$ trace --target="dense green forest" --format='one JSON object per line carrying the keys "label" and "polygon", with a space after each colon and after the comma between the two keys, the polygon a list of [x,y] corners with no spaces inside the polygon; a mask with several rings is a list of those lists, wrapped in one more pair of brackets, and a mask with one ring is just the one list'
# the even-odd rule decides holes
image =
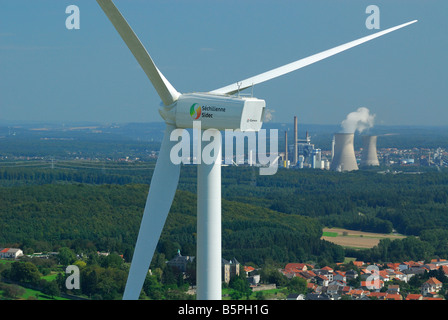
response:
{"label": "dense green forest", "polygon": [[[448,172],[430,171],[419,174],[380,174],[374,171],[362,171],[343,173],[315,170],[280,170],[274,176],[259,176],[257,167],[229,167],[222,169],[223,219],[223,254],[226,259],[236,258],[240,261],[261,265],[268,260],[282,264],[293,261],[308,261],[322,264],[342,261],[345,256],[354,256],[365,260],[384,261],[421,260],[435,257],[448,258],[448,223],[447,214]],[[122,253],[128,262],[131,258],[152,172],[152,165],[124,164],[120,166],[100,165],[96,168],[61,169],[29,168],[0,168],[0,217],[2,224],[0,235],[0,246],[19,246],[28,252],[56,250],[60,247],[68,247],[79,253],[99,250]],[[195,255],[196,209],[196,167],[187,165],[182,168],[179,187],[158,247],[158,252],[170,258],[180,249],[184,255]],[[410,237],[403,240],[384,240],[375,248],[368,250],[349,250],[319,239],[324,226],[388,233],[394,230]]]}
{"label": "dense green forest", "polygon": [[[146,198],[147,186],[134,184],[122,185],[100,185],[72,184],[66,185],[49,184],[40,186],[5,187],[1,191],[0,200],[3,205],[1,212],[2,228],[0,243],[20,246],[27,252],[56,250],[55,248],[67,246],[78,252],[98,250],[122,253],[130,260]],[[253,205],[223,200],[223,254],[229,259],[235,257],[242,261],[253,261],[259,264],[269,258],[280,261],[317,259],[318,256],[327,252],[330,260],[339,260],[343,258],[343,250],[337,250],[335,245],[324,243],[319,239],[321,235],[321,227],[317,220],[297,215],[289,215]],[[179,248],[184,254],[195,255],[196,213],[196,196],[190,192],[178,190],[160,242],[160,250],[168,257],[173,257]]]}

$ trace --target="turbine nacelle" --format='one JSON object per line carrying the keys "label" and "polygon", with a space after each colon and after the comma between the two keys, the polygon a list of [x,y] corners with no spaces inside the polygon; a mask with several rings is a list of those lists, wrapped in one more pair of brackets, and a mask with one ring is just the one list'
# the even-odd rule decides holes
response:
{"label": "turbine nacelle", "polygon": [[166,123],[174,126],[178,128],[193,128],[193,121],[201,121],[201,129],[205,129],[253,131],[259,131],[262,125],[264,114],[266,104],[264,100],[251,97],[210,94],[211,93],[190,93],[186,94],[181,94],[175,102],[168,106],[163,105],[159,108],[159,112]]}

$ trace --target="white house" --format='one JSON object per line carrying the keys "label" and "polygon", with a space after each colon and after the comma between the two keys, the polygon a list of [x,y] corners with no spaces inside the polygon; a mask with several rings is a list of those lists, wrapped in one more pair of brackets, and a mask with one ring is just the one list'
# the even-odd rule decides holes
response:
{"label": "white house", "polygon": [[23,252],[21,249],[15,248],[0,248],[0,258],[10,258],[15,259],[21,256],[23,256]]}
{"label": "white house", "polygon": [[424,296],[430,293],[437,293],[442,287],[442,282],[441,282],[437,279],[433,277],[432,277],[423,284],[421,288],[422,295],[424,295]]}

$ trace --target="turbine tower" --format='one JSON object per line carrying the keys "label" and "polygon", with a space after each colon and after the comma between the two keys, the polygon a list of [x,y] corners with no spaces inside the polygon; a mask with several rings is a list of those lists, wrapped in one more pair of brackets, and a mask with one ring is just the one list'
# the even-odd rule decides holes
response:
{"label": "turbine tower", "polygon": [[[201,121],[201,134],[217,137],[221,130],[229,129],[245,131],[259,131],[262,125],[265,106],[265,101],[260,99],[236,96],[234,94],[255,85],[291,72],[416,22],[416,20],[364,37],[252,77],[206,93],[179,93],[163,75],[157,67],[148,53],[125,19],[111,0],[96,0],[148,77],[162,101],[159,112],[166,123],[166,127],[157,162],[153,174],[123,298],[127,300],[138,299],[156,247],[172,203],[178,183],[181,163],[173,162],[169,154],[178,142],[171,140],[171,136],[179,129],[194,128],[195,120]],[[214,161],[208,162],[199,160],[197,182],[197,280],[197,300],[221,300],[221,156],[222,148],[220,139],[215,139]],[[205,153],[205,147],[200,150]]]}

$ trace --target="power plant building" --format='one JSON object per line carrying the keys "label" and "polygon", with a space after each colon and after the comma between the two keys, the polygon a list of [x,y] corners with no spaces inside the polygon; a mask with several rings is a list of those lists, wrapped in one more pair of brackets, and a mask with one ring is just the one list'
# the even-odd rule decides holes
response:
{"label": "power plant building", "polygon": [[321,149],[315,148],[315,145],[311,143],[311,139],[307,131],[305,139],[298,139],[298,124],[297,117],[294,115],[293,144],[288,144],[288,135],[285,130],[285,149],[283,155],[282,154],[283,166],[286,168],[292,167],[300,169],[306,168],[321,169],[330,169],[330,162],[324,157],[322,155]]}
{"label": "power plant building", "polygon": [[324,169],[324,165],[321,156],[321,149],[313,149],[311,153],[310,160],[311,160],[310,162],[311,168],[316,169]]}
{"label": "power plant building", "polygon": [[334,152],[333,159],[331,164],[330,169],[336,171],[349,171],[358,170],[358,167],[354,150],[354,133],[336,133],[334,136]]}
{"label": "power plant building", "polygon": [[379,166],[377,151],[377,136],[371,135],[362,135],[363,149],[361,156],[361,160],[358,168],[358,162],[356,158],[354,146],[354,133],[334,133],[331,145],[331,159],[324,153],[312,143],[307,131],[305,139],[298,139],[297,121],[297,117],[294,117],[293,139],[293,143],[288,144],[288,135],[285,131],[285,149],[282,158],[284,168],[296,168],[301,169],[306,168],[332,170],[335,171],[350,171],[357,170],[361,167],[374,166]]}

